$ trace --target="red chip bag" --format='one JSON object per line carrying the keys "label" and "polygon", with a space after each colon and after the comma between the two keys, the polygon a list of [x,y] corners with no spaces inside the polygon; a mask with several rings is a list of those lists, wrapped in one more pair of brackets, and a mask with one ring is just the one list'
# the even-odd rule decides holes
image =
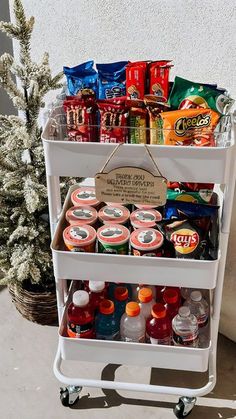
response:
{"label": "red chip bag", "polygon": [[124,143],[128,142],[128,130],[127,126],[128,116],[128,110],[126,104],[126,98],[122,97],[118,98],[97,101],[100,114],[100,143]]}
{"label": "red chip bag", "polygon": [[64,108],[66,113],[67,125],[68,141],[85,142],[91,142],[96,141],[97,136],[96,121],[96,113],[97,107],[93,98],[85,99],[80,99],[75,96],[72,97],[68,97],[64,102]]}

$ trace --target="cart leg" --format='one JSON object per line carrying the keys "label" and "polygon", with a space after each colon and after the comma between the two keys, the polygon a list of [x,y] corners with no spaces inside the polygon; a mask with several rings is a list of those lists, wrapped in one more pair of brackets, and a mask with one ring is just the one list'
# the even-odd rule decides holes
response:
{"label": "cart leg", "polygon": [[72,406],[78,401],[80,392],[81,392],[82,388],[82,387],[71,385],[68,386],[64,388],[60,388],[60,398],[62,405],[68,407],[68,406]]}
{"label": "cart leg", "polygon": [[181,419],[187,417],[191,412],[195,404],[197,399],[194,397],[181,397],[178,403],[174,409],[174,413],[176,417]]}

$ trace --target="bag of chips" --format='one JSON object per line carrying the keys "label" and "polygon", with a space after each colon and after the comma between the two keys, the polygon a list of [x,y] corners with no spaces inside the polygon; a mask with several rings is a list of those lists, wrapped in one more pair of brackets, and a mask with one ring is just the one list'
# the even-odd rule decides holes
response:
{"label": "bag of chips", "polygon": [[163,61],[158,61],[152,62],[149,66],[148,71],[149,69],[149,90],[150,94],[160,97],[164,97],[166,101],[168,99],[169,91],[169,74],[170,68],[174,65],[171,65],[171,61],[167,60],[161,60]]}
{"label": "bag of chips", "polygon": [[168,145],[185,146],[215,146],[214,130],[219,120],[219,114],[210,109],[190,109],[165,112],[160,113],[163,123],[164,144]]}
{"label": "bag of chips", "polygon": [[104,64],[97,64],[96,67],[98,71],[98,95],[99,99],[113,99],[111,98],[121,97],[126,95],[126,67],[128,63],[126,60],[121,62],[112,63]]}
{"label": "bag of chips", "polygon": [[93,91],[94,96],[97,96],[97,80],[98,76],[96,70],[93,68],[94,62],[93,60],[86,62],[72,68],[64,66],[63,69],[65,76],[66,76],[68,88],[70,95],[75,96],[73,95],[78,95],[81,97],[83,89],[89,89],[91,94]]}
{"label": "bag of chips", "polygon": [[127,126],[128,118],[128,109],[126,105],[126,100],[125,96],[120,98],[103,100],[98,100],[97,102],[100,114],[100,142],[105,143],[128,143],[128,130]]}
{"label": "bag of chips", "polygon": [[201,108],[210,108],[215,111],[221,114],[225,114],[229,112],[234,102],[234,100],[225,94],[225,91],[214,86],[203,84],[197,83],[184,79],[180,77],[176,76],[173,86],[170,93],[169,100],[172,109],[178,109]]}

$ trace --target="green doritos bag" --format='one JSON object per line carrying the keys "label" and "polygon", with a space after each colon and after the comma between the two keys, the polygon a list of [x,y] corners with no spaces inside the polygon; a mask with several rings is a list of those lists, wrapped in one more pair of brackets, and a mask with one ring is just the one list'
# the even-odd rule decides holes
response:
{"label": "green doritos bag", "polygon": [[213,86],[205,84],[196,83],[176,76],[169,98],[169,103],[172,110],[179,109],[185,109],[202,107],[203,108],[209,108],[221,114],[225,114],[229,112],[234,102],[234,100],[225,94],[225,89],[220,89],[213,85]]}

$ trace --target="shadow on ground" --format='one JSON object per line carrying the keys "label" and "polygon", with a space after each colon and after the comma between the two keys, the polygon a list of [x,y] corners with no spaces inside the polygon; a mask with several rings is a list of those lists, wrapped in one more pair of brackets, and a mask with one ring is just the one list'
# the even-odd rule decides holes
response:
{"label": "shadow on ground", "polygon": [[[207,397],[214,399],[219,399],[236,400],[236,378],[234,362],[235,360],[235,344],[221,335],[219,337],[218,364],[218,380],[215,388]],[[77,409],[84,410],[101,408],[106,409],[123,405],[147,406],[152,407],[174,409],[174,404],[172,403],[126,397],[121,396],[117,391],[111,390],[103,389],[104,396],[96,397],[91,398],[89,393],[82,396],[79,400],[71,409]],[[158,385],[158,384],[176,386],[197,388],[202,386],[208,381],[208,373],[203,374],[173,371],[168,371],[161,369],[152,369],[150,383]],[[208,419],[236,419],[236,409],[216,406],[222,402],[215,400],[216,407],[208,406],[195,406],[191,414],[191,419],[207,418]],[[101,380],[109,380],[113,381],[115,377],[115,373],[119,365],[113,364],[109,364],[102,370]]]}

